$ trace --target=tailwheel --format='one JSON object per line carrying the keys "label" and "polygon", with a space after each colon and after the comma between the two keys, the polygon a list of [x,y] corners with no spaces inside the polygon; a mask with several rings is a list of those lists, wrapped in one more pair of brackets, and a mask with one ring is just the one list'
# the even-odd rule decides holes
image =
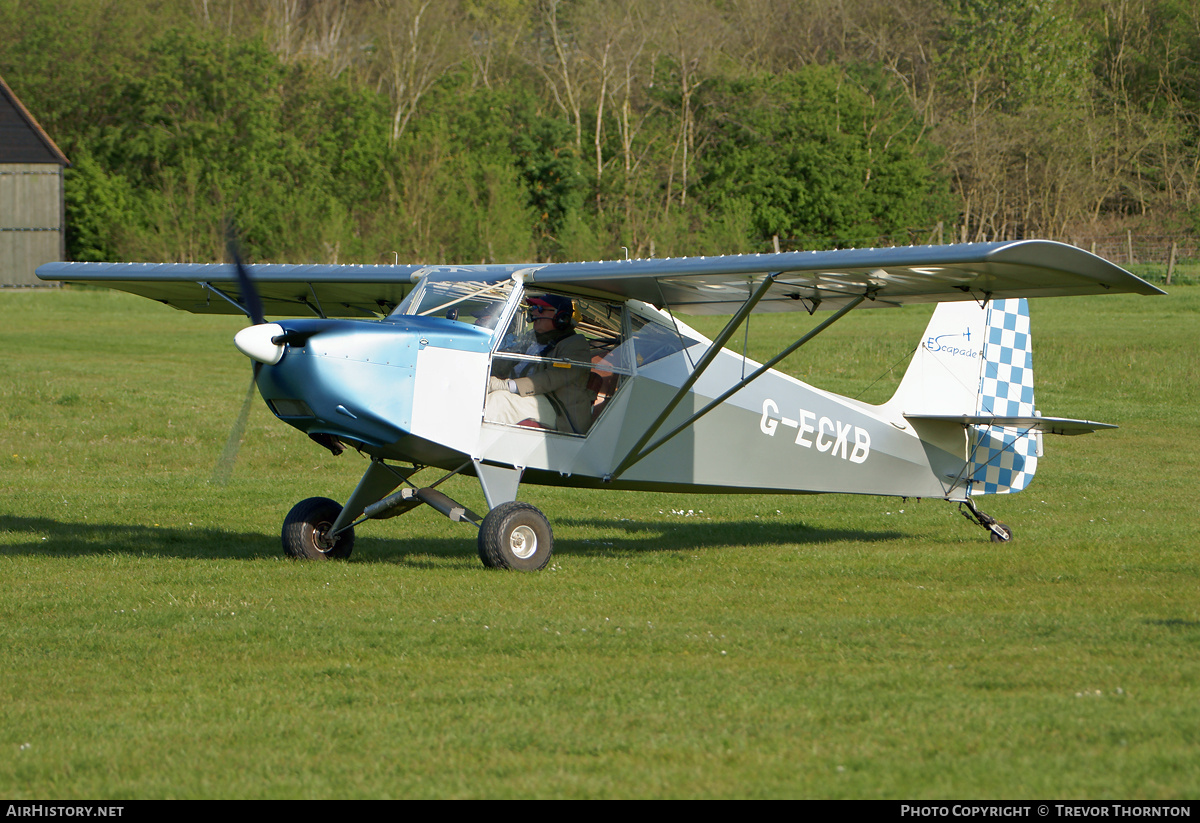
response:
{"label": "tailwheel", "polygon": [[284,550],[290,557],[305,559],[344,559],[350,556],[354,542],[353,528],[348,528],[333,536],[329,533],[343,507],[329,498],[309,498],[295,505],[285,519],[282,531],[282,542]]}
{"label": "tailwheel", "polygon": [[535,571],[544,568],[550,560],[553,543],[553,534],[549,522],[539,510],[530,504],[512,501],[500,504],[494,508],[484,517],[479,531],[477,543],[479,555],[484,565],[490,568],[513,569],[523,571]]}
{"label": "tailwheel", "polygon": [[991,542],[998,543],[1003,543],[1011,541],[1013,537],[1011,529],[1005,524],[997,522],[989,527]]}
{"label": "tailwheel", "polygon": [[1006,543],[1011,541],[1013,537],[1012,528],[979,510],[972,499],[968,499],[960,504],[960,512],[964,504],[969,511],[962,511],[963,516],[976,523],[988,531],[991,542],[996,543]]}

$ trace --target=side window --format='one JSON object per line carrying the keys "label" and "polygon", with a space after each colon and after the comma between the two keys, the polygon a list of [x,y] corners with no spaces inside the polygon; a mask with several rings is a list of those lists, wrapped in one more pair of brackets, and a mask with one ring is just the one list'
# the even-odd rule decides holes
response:
{"label": "side window", "polygon": [[631,368],[622,354],[624,307],[620,303],[529,291],[498,341],[493,360],[484,420],[579,435],[586,434]]}
{"label": "side window", "polygon": [[623,374],[629,374],[640,368],[698,343],[699,341],[683,334],[677,329],[661,320],[649,318],[629,311],[628,335],[605,356],[604,363]]}
{"label": "side window", "polygon": [[643,366],[673,354],[699,342],[691,338],[683,336],[675,329],[631,313],[630,354],[634,359],[637,366]]}

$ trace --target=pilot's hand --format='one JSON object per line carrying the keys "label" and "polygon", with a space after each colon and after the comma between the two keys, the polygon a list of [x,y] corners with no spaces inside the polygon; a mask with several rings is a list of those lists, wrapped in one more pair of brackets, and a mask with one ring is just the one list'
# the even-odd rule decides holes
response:
{"label": "pilot's hand", "polygon": [[503,379],[494,376],[490,376],[489,379],[488,389],[489,393],[496,391],[507,391],[508,389],[507,382]]}

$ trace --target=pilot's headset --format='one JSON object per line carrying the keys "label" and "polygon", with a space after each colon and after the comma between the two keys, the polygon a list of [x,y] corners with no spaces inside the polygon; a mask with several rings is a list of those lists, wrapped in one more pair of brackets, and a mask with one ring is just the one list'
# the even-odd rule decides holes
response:
{"label": "pilot's headset", "polygon": [[[559,331],[571,328],[575,325],[575,311],[573,301],[569,298],[559,295],[545,295],[541,297],[529,298],[527,302],[533,310],[542,310],[548,308],[556,310],[553,320],[554,329]],[[532,310],[528,319],[533,322]]]}

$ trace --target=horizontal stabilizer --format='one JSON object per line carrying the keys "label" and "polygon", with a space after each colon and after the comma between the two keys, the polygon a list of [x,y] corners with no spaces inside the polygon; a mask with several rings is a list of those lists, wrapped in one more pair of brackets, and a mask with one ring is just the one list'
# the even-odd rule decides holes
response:
{"label": "horizontal stabilizer", "polygon": [[1101,429],[1116,429],[1116,425],[1086,420],[1065,418],[1032,416],[960,415],[940,415],[904,414],[905,419],[917,421],[923,420],[953,422],[966,426],[977,425],[1016,428],[1037,432],[1072,436],[1091,433]]}

